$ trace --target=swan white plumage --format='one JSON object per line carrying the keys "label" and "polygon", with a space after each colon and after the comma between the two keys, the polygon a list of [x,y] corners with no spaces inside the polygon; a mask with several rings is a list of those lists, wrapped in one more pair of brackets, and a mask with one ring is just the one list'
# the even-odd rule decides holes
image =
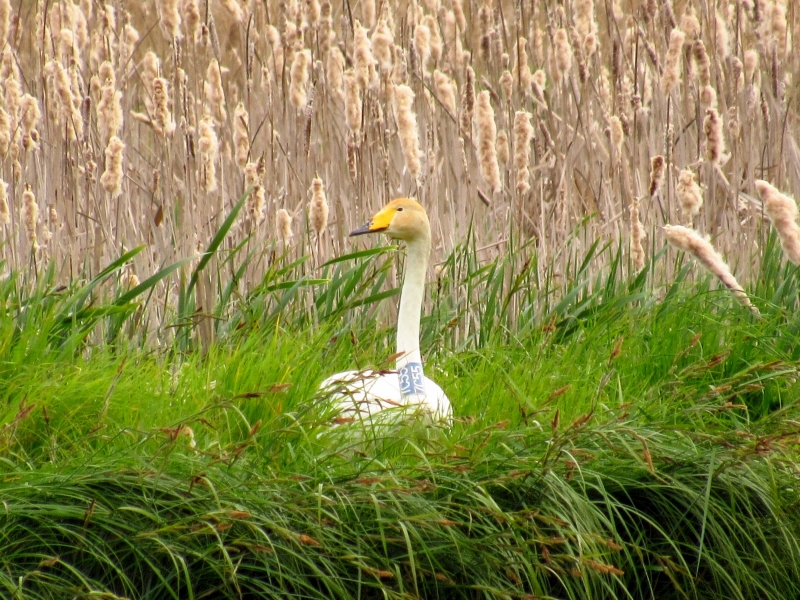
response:
{"label": "swan white plumage", "polygon": [[395,407],[408,410],[420,410],[435,420],[449,420],[453,414],[450,401],[439,385],[424,375],[420,350],[420,320],[426,274],[431,245],[431,229],[425,209],[416,201],[408,198],[400,198],[392,201],[374,215],[369,223],[351,232],[350,237],[379,231],[406,243],[407,255],[397,323],[397,350],[396,371],[347,371],[330,376],[322,382],[319,388],[332,394],[338,410],[337,422],[372,418],[382,411]]}

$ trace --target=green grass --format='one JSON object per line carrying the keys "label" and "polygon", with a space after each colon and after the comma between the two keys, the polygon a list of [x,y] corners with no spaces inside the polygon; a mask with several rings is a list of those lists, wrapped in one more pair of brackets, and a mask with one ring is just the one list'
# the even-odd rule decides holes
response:
{"label": "green grass", "polygon": [[[431,308],[423,326],[426,371],[451,397],[456,419],[449,429],[414,423],[365,437],[348,427],[330,427],[330,410],[315,388],[325,376],[342,369],[388,366],[393,349],[388,273],[397,260],[391,247],[360,252],[313,271],[306,262],[274,261],[255,291],[227,290],[215,311],[215,343],[202,348],[192,318],[191,284],[184,292],[182,311],[157,333],[175,332],[174,341],[158,350],[135,324],[139,300],[147,309],[147,286],[131,295],[112,281],[124,259],[95,283],[54,290],[46,274],[33,284],[14,277],[0,284],[4,307],[0,327],[0,595],[15,598],[110,597],[149,598],[251,597],[352,598],[788,598],[800,595],[798,459],[798,270],[781,265],[779,249],[771,238],[751,293],[763,316],[759,319],[680,261],[673,281],[664,281],[664,253],[638,275],[623,277],[621,251],[594,246],[560,279],[538,268],[533,248],[488,264],[477,264],[469,246],[455,250],[430,288]],[[596,253],[612,253],[611,270],[596,275],[589,266]]]}

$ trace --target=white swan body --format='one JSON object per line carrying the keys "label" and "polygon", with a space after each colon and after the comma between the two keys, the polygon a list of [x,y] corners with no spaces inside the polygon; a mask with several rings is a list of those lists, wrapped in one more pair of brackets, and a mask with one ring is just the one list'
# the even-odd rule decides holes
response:
{"label": "white swan body", "polygon": [[440,386],[427,377],[423,376],[424,393],[403,395],[401,389],[400,372],[383,372],[371,370],[339,372],[327,378],[320,385],[320,389],[331,393],[336,402],[337,414],[335,420],[339,423],[351,422],[364,418],[371,418],[381,411],[389,409],[406,410],[419,408],[436,420],[449,420],[452,416],[452,408],[448,398]]}
{"label": "white swan body", "polygon": [[452,416],[451,404],[441,387],[424,375],[419,344],[420,320],[426,273],[431,244],[430,225],[424,209],[416,200],[401,198],[391,202],[374,216],[370,223],[352,232],[351,236],[381,231],[392,237],[406,242],[407,256],[397,324],[397,354],[396,371],[350,371],[332,375],[322,382],[320,389],[331,394],[338,411],[337,422],[362,419],[371,419],[386,409],[421,410],[436,420],[445,419],[449,421]]}

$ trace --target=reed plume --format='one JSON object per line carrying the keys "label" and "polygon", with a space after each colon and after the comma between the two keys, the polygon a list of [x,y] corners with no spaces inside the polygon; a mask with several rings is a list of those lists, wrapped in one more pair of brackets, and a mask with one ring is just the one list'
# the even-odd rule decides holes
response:
{"label": "reed plume", "polygon": [[394,111],[398,134],[405,159],[406,167],[414,179],[418,180],[421,171],[421,167],[417,119],[412,107],[415,95],[412,89],[406,85],[396,85],[394,89]]}
{"label": "reed plume", "polygon": [[534,131],[531,121],[532,115],[525,111],[516,111],[514,121],[514,164],[516,171],[516,187],[519,194],[524,195],[530,190],[529,177],[530,175],[528,166],[530,161],[530,145],[533,138]]}
{"label": "reed plume", "polygon": [[112,199],[118,197],[122,192],[123,169],[122,171],[123,152],[126,145],[114,134],[110,139],[105,150],[105,169],[99,180],[103,188],[109,195]]}
{"label": "reed plume", "polygon": [[797,223],[798,213],[797,203],[791,198],[783,194],[768,182],[756,179],[755,186],[762,200],[765,211],[780,238],[782,247],[790,261],[796,265],[800,265],[800,228]]}
{"label": "reed plume", "polygon": [[725,262],[713,247],[710,242],[703,238],[699,233],[692,229],[678,225],[666,225],[664,228],[668,242],[675,247],[694,256],[701,264],[721,281],[743,305],[750,309],[755,314],[759,314],[758,310],[751,302],[748,296],[736,279]]}
{"label": "reed plume", "polygon": [[476,116],[478,155],[480,172],[484,180],[490,187],[494,193],[499,193],[502,189],[496,146],[496,140],[497,134],[494,111],[491,105],[489,91],[484,90],[477,95],[477,112]]}
{"label": "reed plume", "polygon": [[680,171],[676,188],[676,192],[680,205],[682,215],[687,226],[691,227],[693,218],[698,214],[703,204],[703,196],[701,188],[696,182],[694,172],[688,169],[685,169]]}

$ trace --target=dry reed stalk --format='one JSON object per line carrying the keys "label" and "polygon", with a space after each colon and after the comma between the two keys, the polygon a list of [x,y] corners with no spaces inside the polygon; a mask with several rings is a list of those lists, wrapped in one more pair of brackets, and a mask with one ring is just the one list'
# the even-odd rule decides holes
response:
{"label": "dry reed stalk", "polygon": [[736,279],[725,262],[709,242],[693,229],[678,225],[665,225],[664,228],[668,242],[675,247],[694,256],[704,267],[721,281],[743,305],[750,309],[755,314],[759,314],[758,310],[751,302],[748,296]]}
{"label": "dry reed stalk", "polygon": [[406,85],[396,85],[394,89],[394,112],[398,134],[405,159],[406,167],[414,179],[418,180],[421,171],[421,167],[417,118],[412,108],[415,95],[412,89]]}
{"label": "dry reed stalk", "polygon": [[772,224],[775,228],[780,238],[782,247],[789,260],[796,265],[800,265],[800,228],[797,223],[798,211],[797,203],[791,198],[783,194],[768,182],[761,180],[756,180],[755,185],[763,203],[764,209]]}
{"label": "dry reed stalk", "polygon": [[643,245],[643,241],[646,236],[646,232],[640,220],[640,201],[636,197],[632,203],[630,211],[630,248],[631,256],[634,266],[637,271],[641,271],[644,267],[646,259],[646,254]]}
{"label": "dry reed stalk", "polygon": [[460,129],[462,136],[472,137],[472,120],[474,112],[475,100],[476,96],[475,91],[475,73],[471,66],[467,66],[465,72],[465,82],[462,88],[461,97]]}
{"label": "dry reed stalk", "polygon": [[699,213],[703,203],[703,196],[701,188],[696,181],[694,172],[688,169],[685,169],[680,171],[676,188],[676,192],[680,205],[682,215],[687,226],[691,227],[693,219]]}
{"label": "dry reed stalk", "polygon": [[233,142],[235,150],[235,157],[237,165],[244,170],[247,165],[250,152],[249,130],[248,126],[249,122],[249,113],[245,108],[243,103],[239,102],[234,111],[233,132]]}
{"label": "dry reed stalk", "polygon": [[516,111],[514,122],[514,164],[516,171],[516,186],[517,192],[521,195],[527,194],[530,189],[529,179],[530,145],[533,138],[534,131],[531,121],[532,115],[525,111]]}
{"label": "dry reed stalk", "polygon": [[479,168],[484,181],[489,185],[493,193],[499,193],[502,189],[502,183],[500,175],[496,146],[496,140],[497,134],[494,111],[491,105],[489,91],[484,90],[478,94],[476,118]]}
{"label": "dry reed stalk", "polygon": [[5,48],[8,37],[11,14],[12,10],[10,0],[0,0],[0,51]]}
{"label": "dry reed stalk", "polygon": [[533,76],[530,69],[529,63],[529,59],[527,51],[527,39],[521,36],[518,41],[514,72],[514,78],[518,83],[523,94],[530,95],[533,82]]}
{"label": "dry reed stalk", "polygon": [[613,147],[615,148],[618,160],[622,157],[622,153],[624,138],[624,131],[621,119],[615,115],[609,118],[610,139]]}

